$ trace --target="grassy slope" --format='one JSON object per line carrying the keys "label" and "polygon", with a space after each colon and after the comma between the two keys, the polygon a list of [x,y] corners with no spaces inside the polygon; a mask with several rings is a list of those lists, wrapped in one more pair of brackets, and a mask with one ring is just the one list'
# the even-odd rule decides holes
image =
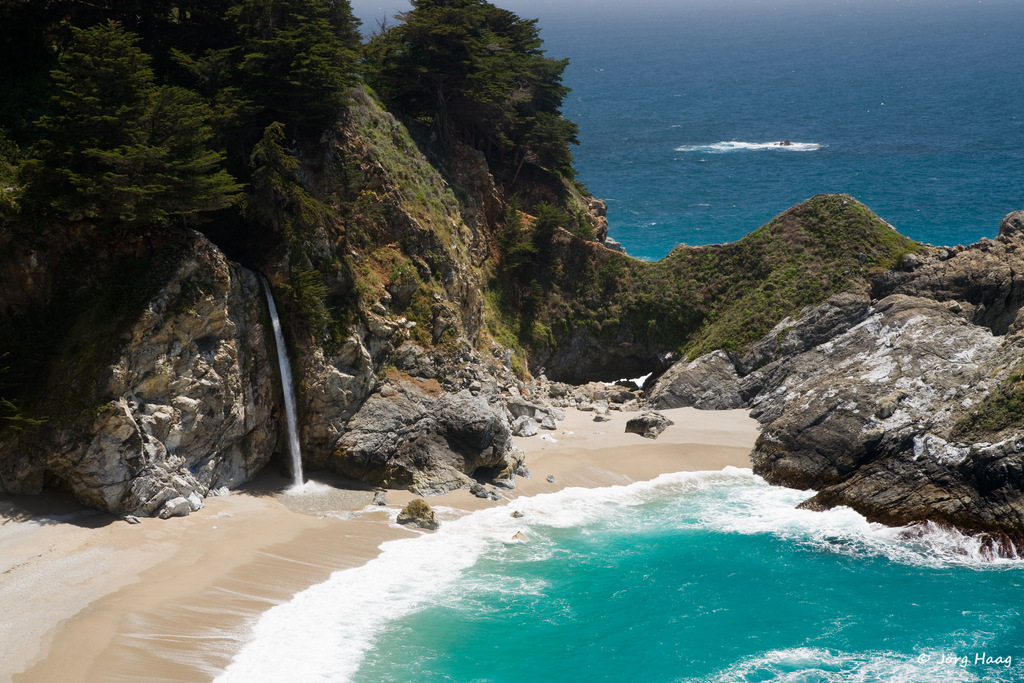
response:
{"label": "grassy slope", "polygon": [[559,264],[537,277],[551,294],[539,316],[532,343],[548,351],[563,343],[576,327],[586,327],[596,338],[622,339],[624,335],[651,349],[680,350],[691,358],[715,349],[738,350],[763,336],[784,317],[840,291],[865,290],[873,274],[894,267],[905,253],[919,251],[923,246],[901,235],[857,201],[846,195],[819,195],[787,211],[736,243],[698,247],[680,246],[658,263],[643,262],[561,235]]}

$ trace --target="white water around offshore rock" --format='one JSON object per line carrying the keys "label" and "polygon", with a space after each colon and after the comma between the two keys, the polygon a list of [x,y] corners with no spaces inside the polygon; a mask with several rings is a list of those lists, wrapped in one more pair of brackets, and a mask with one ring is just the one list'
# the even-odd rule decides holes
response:
{"label": "white water around offshore rock", "polygon": [[677,147],[675,151],[686,152],[724,153],[742,151],[780,150],[789,151],[815,151],[827,146],[819,143],[805,142],[793,142],[786,140],[784,141],[754,142],[732,141],[723,141],[711,144],[695,145],[686,145]]}
{"label": "white water around offshore rock", "polygon": [[261,282],[265,293],[274,335],[284,397],[289,448],[291,458],[293,478],[293,487],[301,489],[303,482],[303,477],[300,446],[296,414],[296,400],[293,379],[282,330],[274,299],[269,284],[265,278],[260,277]]}

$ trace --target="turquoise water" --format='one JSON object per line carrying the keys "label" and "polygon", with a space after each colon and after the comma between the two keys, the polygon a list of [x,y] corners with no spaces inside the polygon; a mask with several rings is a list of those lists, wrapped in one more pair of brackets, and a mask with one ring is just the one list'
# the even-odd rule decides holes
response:
{"label": "turquoise water", "polygon": [[808,493],[768,486],[745,469],[710,473],[681,473],[626,487],[567,490],[448,520],[437,533],[385,544],[382,556],[364,567],[342,572],[263,616],[255,640],[236,660],[222,680],[360,681],[865,681],[1024,681],[1024,625],[1020,605],[1024,564],[986,558],[975,539],[933,528],[897,530],[870,524],[848,509],[817,513],[793,509]]}

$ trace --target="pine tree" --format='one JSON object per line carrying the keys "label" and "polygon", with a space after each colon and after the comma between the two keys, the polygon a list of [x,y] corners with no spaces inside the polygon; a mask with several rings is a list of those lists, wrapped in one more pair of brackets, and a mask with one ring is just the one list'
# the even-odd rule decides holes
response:
{"label": "pine tree", "polygon": [[75,41],[52,76],[59,90],[53,101],[55,114],[38,119],[36,126],[41,136],[32,147],[24,171],[26,198],[36,209],[50,210],[75,219],[89,218],[100,222],[133,225],[161,223],[177,217],[186,220],[200,212],[221,208],[231,203],[239,187],[221,166],[224,155],[210,149],[209,107],[192,92],[172,86],[156,86],[148,56],[137,47],[137,37],[113,22],[86,29],[73,29]]}

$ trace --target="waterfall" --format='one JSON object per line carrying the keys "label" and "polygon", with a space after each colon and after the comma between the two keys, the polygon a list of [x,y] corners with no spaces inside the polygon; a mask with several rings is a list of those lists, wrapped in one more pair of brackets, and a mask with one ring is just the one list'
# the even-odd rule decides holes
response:
{"label": "waterfall", "polygon": [[291,457],[294,486],[301,486],[303,482],[302,464],[296,413],[296,400],[291,370],[280,322],[271,290],[268,281],[261,276],[260,279],[264,289],[274,334],[284,398],[288,435],[289,448]]}

